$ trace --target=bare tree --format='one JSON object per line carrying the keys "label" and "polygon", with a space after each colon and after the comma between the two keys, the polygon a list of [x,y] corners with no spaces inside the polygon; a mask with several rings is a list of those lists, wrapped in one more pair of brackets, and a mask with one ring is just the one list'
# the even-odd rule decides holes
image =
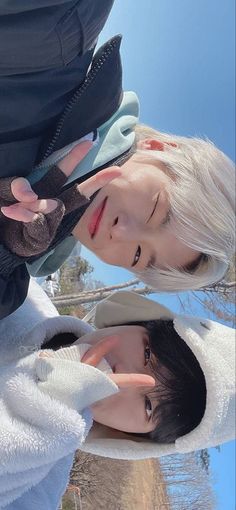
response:
{"label": "bare tree", "polygon": [[75,295],[64,295],[59,297],[55,296],[52,300],[58,310],[60,310],[65,307],[72,307],[80,305],[91,304],[95,304],[103,299],[109,296],[112,292],[116,290],[120,290],[126,288],[132,288],[133,292],[144,295],[154,293],[153,289],[147,286],[141,287],[133,287],[138,284],[137,280],[132,280],[134,281],[125,282],[121,284],[110,286],[103,287],[98,289],[79,292]]}
{"label": "bare tree", "polygon": [[206,475],[206,472],[199,463],[197,456],[194,452],[183,455],[178,454],[164,457],[160,461],[162,473],[167,485],[168,494],[171,507],[175,510],[189,510],[190,508],[196,510],[213,510],[216,505],[215,497],[213,491],[212,482],[210,477]]}
{"label": "bare tree", "polygon": [[58,302],[67,299],[75,299],[79,296],[90,296],[88,295],[94,296],[98,295],[98,299],[99,299],[99,295],[102,295],[104,291],[109,292],[113,292],[112,291],[134,286],[138,284],[140,282],[136,279],[118,284],[116,284],[108,286],[104,286],[104,285],[94,289],[86,289],[79,292],[80,293],[76,292],[70,294],[68,293],[62,293],[62,295],[56,295],[54,299],[54,302]]}
{"label": "bare tree", "polygon": [[191,314],[194,309],[195,303],[200,304],[204,310],[206,316],[214,320],[218,320],[225,323],[231,327],[235,327],[235,289],[236,291],[235,281],[230,282],[222,282],[221,284],[217,284],[211,287],[204,288],[198,291],[193,291],[182,294],[178,294],[178,299],[180,304],[181,312]]}

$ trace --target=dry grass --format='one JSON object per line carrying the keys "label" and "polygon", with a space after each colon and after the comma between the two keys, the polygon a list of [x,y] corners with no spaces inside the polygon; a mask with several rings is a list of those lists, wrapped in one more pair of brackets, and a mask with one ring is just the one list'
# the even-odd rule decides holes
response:
{"label": "dry grass", "polygon": [[159,464],[156,460],[132,461],[113,460],[105,458],[90,455],[79,452],[72,471],[70,483],[80,488],[80,496],[75,498],[67,492],[63,500],[62,509],[65,510],[137,510],[168,510],[169,506],[165,486],[160,469]]}

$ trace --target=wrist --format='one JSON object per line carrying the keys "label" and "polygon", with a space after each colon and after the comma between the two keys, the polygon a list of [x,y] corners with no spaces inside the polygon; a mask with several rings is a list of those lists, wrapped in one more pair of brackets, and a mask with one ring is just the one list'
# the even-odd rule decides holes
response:
{"label": "wrist", "polygon": [[13,273],[16,268],[24,264],[26,260],[26,258],[25,257],[21,257],[15,254],[9,250],[3,245],[1,245],[0,260],[0,273],[3,278],[6,279]]}

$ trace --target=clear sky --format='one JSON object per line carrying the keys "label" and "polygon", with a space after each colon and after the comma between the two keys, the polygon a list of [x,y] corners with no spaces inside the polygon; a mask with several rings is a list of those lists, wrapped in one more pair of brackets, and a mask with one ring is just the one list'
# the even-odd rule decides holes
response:
{"label": "clear sky", "polygon": [[[191,135],[206,136],[211,139],[235,161],[235,53],[235,0],[144,0],[116,0],[112,12],[100,39],[100,44],[119,32],[123,35],[122,54],[124,77],[123,81],[125,90],[134,90],[139,96],[141,106],[140,120],[160,130],[182,135]],[[217,497],[217,510],[233,510],[235,506],[234,482],[235,478],[235,457],[234,442],[221,447],[221,453],[211,449],[211,463]],[[83,248],[82,256],[87,257],[95,269],[95,277],[106,284],[125,281],[132,276],[127,271],[103,264],[93,255]],[[178,311],[179,303],[175,296],[161,294],[157,299]],[[199,313],[197,306],[193,312]]]}

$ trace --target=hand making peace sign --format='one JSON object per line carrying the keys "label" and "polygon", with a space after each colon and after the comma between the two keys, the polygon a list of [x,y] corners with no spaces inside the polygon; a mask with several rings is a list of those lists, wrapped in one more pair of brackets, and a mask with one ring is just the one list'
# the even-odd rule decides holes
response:
{"label": "hand making peace sign", "polygon": [[0,217],[1,239],[9,250],[23,257],[29,257],[44,252],[50,245],[62,220],[63,216],[87,203],[90,197],[98,190],[120,175],[119,167],[110,167],[99,172],[82,183],[73,185],[68,189],[62,192],[62,187],[74,169],[86,155],[92,146],[92,142],[86,141],[75,146],[68,155],[59,162],[57,166],[53,166],[40,181],[31,187],[26,178],[5,178],[0,181],[0,204],[1,210]]}

